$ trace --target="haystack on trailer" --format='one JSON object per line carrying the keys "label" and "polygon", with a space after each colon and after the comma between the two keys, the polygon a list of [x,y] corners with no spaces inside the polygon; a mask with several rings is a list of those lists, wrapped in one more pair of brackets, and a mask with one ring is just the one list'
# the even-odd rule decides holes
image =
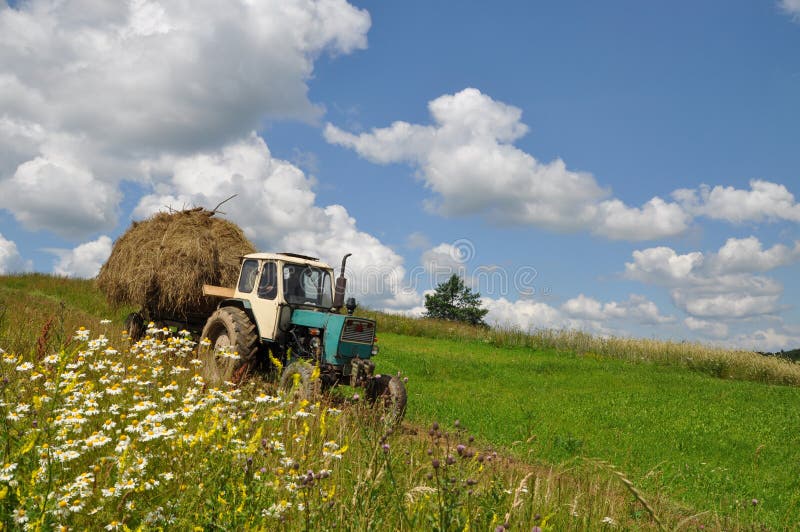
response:
{"label": "haystack on trailer", "polygon": [[215,310],[216,302],[203,296],[202,285],[208,284],[232,286],[238,278],[241,257],[256,250],[236,224],[216,216],[217,210],[195,209],[158,213],[146,220],[132,223],[131,227],[115,242],[110,257],[102,267],[97,278],[97,284],[112,305],[131,305],[139,307],[139,311],[129,316],[126,325],[134,337],[141,334],[147,321],[154,321],[199,332],[210,314]]}

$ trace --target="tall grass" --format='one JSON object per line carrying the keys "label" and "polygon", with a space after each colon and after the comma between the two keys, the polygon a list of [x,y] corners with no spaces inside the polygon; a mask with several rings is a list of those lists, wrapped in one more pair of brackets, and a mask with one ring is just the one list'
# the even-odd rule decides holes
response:
{"label": "tall grass", "polygon": [[800,364],[778,357],[768,357],[748,351],[734,350],[693,342],[614,337],[599,337],[581,331],[543,329],[527,332],[511,327],[477,327],[459,323],[389,314],[368,310],[360,310],[359,314],[378,320],[378,330],[410,336],[483,342],[498,347],[544,349],[552,349],[586,355],[597,355],[630,361],[682,367],[721,378],[745,380],[763,383],[796,386],[800,386]]}
{"label": "tall grass", "polygon": [[3,385],[0,400],[0,522],[4,529],[122,529],[127,528],[305,530],[431,529],[436,530],[572,529],[593,530],[614,527],[650,529],[687,523],[723,524],[711,517],[698,518],[656,497],[648,502],[620,480],[621,472],[587,468],[531,466],[503,458],[459,430],[447,432],[435,424],[420,432],[385,425],[361,400],[351,396],[336,403],[301,399],[302,394],[278,392],[270,382],[255,379],[243,385],[211,389],[199,376],[196,346],[187,336],[152,330],[146,339],[134,345],[105,320],[97,336],[82,328],[72,332],[72,342],[44,351],[2,352],[0,364]]}

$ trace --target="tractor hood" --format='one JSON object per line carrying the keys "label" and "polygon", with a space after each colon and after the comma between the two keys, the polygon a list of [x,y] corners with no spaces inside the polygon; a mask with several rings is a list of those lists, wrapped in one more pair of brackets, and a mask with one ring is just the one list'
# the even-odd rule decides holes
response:
{"label": "tractor hood", "polygon": [[363,318],[325,312],[318,312],[309,310],[297,309],[292,312],[291,324],[312,328],[320,328],[323,332],[324,361],[331,364],[340,365],[348,359],[356,357],[367,359],[371,357],[375,331],[375,321]]}

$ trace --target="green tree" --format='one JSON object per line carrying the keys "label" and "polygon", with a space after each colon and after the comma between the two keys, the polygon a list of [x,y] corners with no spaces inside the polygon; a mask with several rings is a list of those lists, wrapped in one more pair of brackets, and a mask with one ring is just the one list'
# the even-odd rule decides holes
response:
{"label": "green tree", "polygon": [[483,319],[489,310],[481,308],[480,294],[471,290],[458,275],[453,274],[448,280],[439,284],[435,290],[435,294],[429,294],[425,296],[426,317],[486,326]]}

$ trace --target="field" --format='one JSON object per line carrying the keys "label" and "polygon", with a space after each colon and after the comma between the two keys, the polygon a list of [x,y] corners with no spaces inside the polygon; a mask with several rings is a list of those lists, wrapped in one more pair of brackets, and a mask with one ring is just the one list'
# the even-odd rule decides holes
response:
{"label": "field", "polygon": [[195,376],[193,343],[180,335],[170,339],[154,331],[148,344],[131,348],[119,325],[127,309],[110,310],[91,282],[32,275],[0,278],[0,348],[4,348],[0,480],[0,522],[7,527],[139,527],[297,529],[494,529],[507,523],[511,529],[713,529],[794,528],[800,525],[799,389],[797,365],[745,353],[733,353],[687,344],[595,339],[574,333],[522,334],[516,331],[492,331],[379,315],[379,369],[408,376],[409,410],[402,428],[385,427],[347,388],[317,405],[279,394],[268,380],[257,378],[239,389],[209,390]]}

